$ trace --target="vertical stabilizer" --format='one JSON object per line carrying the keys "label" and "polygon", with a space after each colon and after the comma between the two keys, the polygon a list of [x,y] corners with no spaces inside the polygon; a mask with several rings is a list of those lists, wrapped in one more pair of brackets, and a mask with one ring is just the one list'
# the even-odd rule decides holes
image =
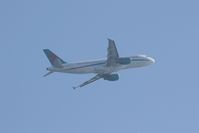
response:
{"label": "vertical stabilizer", "polygon": [[51,51],[48,49],[43,49],[44,52],[52,66],[57,67],[62,67],[63,64],[67,62],[64,61],[59,57]]}

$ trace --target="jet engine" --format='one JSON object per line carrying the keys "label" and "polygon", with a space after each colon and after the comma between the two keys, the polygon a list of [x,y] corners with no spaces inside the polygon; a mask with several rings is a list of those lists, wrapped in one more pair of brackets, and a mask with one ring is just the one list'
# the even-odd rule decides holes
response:
{"label": "jet engine", "polygon": [[123,58],[119,58],[119,62],[118,60],[119,64],[124,65],[130,64],[131,63],[131,59],[127,57],[121,57]]}
{"label": "jet engine", "polygon": [[106,74],[108,75],[104,75],[103,79],[106,80],[110,81],[114,81],[119,80],[119,75],[117,74]]}

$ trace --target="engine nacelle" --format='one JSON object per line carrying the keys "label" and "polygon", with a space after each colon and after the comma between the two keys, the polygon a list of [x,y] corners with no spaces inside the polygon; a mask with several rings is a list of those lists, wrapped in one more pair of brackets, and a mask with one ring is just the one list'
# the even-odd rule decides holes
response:
{"label": "engine nacelle", "polygon": [[103,79],[106,80],[110,81],[114,81],[119,80],[119,75],[117,74],[106,74],[108,75],[104,75]]}
{"label": "engine nacelle", "polygon": [[121,57],[123,58],[119,58],[119,62],[118,60],[119,64],[124,65],[130,64],[131,63],[131,59],[127,57]]}

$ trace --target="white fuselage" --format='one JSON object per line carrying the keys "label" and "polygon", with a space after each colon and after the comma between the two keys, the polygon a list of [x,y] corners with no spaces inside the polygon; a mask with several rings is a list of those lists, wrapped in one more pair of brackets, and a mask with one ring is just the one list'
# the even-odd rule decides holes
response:
{"label": "white fuselage", "polygon": [[155,61],[154,59],[145,55],[139,55],[137,56],[133,56],[129,57],[131,61],[130,63],[125,65],[117,64],[116,66],[112,67],[107,67],[105,58],[104,60],[90,61],[77,63],[73,63],[63,64],[63,66],[58,68],[59,67],[50,67],[46,69],[53,72],[56,72],[70,73],[79,74],[94,73],[99,74],[103,73],[106,74],[116,72],[123,69],[135,68],[142,67],[149,65],[154,63]]}

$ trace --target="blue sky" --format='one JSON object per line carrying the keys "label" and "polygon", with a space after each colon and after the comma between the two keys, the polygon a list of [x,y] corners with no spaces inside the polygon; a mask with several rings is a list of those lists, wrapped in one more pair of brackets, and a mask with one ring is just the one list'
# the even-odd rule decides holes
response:
{"label": "blue sky", "polygon": [[[184,133],[191,132],[195,133],[199,132],[199,99],[198,95],[199,91],[198,74],[199,63],[198,59],[199,55],[199,14],[198,1],[191,0],[187,1],[183,0],[169,0],[165,1],[151,0],[131,1],[133,0],[99,0],[101,1],[89,0],[80,1],[74,0],[61,0],[57,1],[47,0],[37,0],[31,1],[27,0],[2,0],[0,3],[0,58],[1,62],[0,77],[1,81],[0,86],[0,132],[5,133],[33,133],[37,132],[41,133],[46,132],[51,133],[58,132],[63,133],[67,132],[74,133],[119,133],[123,132],[132,133],[174,133],[179,132]],[[92,77],[92,74],[82,75],[61,74],[57,73],[45,78],[41,76],[46,73],[45,68],[50,65],[41,49],[48,48],[55,52],[66,61],[69,62],[106,57],[107,42],[107,38],[115,39],[120,55],[125,56],[140,54],[146,54],[156,59],[156,64],[150,66],[145,68],[127,70],[119,72],[120,80],[116,82],[109,82],[100,80],[95,83],[80,89],[74,91],[72,87]]]}

